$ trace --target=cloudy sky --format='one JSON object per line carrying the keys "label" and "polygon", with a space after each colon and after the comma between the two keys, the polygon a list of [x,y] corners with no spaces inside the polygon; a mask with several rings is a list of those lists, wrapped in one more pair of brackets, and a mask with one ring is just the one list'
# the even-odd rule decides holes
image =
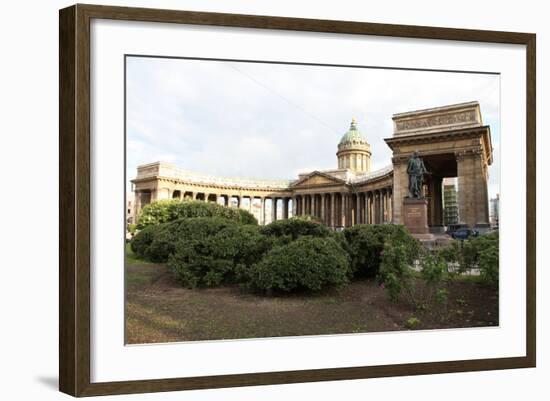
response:
{"label": "cloudy sky", "polygon": [[489,186],[490,198],[499,192],[500,171],[499,76],[484,74],[294,65],[136,57],[128,57],[127,62],[127,178],[135,178],[137,165],[157,161],[172,162],[184,169],[216,175],[255,178],[295,179],[299,172],[337,168],[336,149],[341,136],[346,132],[353,117],[357,119],[359,129],[371,145],[373,171],[391,164],[391,151],[382,139],[392,136],[392,115],[396,113],[475,100],[479,100],[484,124],[490,125],[496,160],[489,169]]}

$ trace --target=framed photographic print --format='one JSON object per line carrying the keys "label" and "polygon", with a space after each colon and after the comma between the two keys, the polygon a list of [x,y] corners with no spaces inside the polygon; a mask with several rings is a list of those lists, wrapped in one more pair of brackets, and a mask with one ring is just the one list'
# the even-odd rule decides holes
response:
{"label": "framed photographic print", "polygon": [[535,270],[535,34],[86,5],[76,5],[60,11],[60,391],[76,396],[85,396],[534,367],[536,359]]}

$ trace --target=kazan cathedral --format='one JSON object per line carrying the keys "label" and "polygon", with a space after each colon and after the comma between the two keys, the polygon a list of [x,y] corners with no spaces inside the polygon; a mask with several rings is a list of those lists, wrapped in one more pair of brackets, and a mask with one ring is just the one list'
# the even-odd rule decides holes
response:
{"label": "kazan cathedral", "polygon": [[138,166],[136,177],[132,180],[134,195],[133,213],[137,216],[144,205],[160,199],[192,199],[246,209],[253,213],[261,224],[294,216],[310,215],[316,217],[329,227],[339,229],[357,224],[381,224],[390,223],[403,224],[403,200],[408,194],[407,162],[413,152],[418,151],[430,173],[424,183],[424,194],[428,200],[428,226],[435,232],[443,229],[443,208],[442,189],[443,177],[458,177],[458,210],[460,222],[472,227],[489,224],[487,179],[488,166],[493,162],[490,127],[483,125],[478,101],[452,105],[396,114],[392,116],[394,129],[384,140],[394,154],[388,166],[371,172],[371,147],[353,119],[337,146],[337,168],[330,170],[318,170],[299,175],[296,180],[263,180],[214,176],[183,170],[170,163],[156,162]]}

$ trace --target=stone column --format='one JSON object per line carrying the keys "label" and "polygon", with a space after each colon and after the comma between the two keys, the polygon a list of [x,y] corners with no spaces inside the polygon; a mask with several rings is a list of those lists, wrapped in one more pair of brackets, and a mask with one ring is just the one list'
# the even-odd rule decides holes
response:
{"label": "stone column", "polygon": [[442,193],[442,185],[443,177],[434,177],[434,188],[433,197],[434,203],[433,201],[434,211],[434,226],[443,226],[443,207],[442,202],[443,204]]}
{"label": "stone column", "polygon": [[385,223],[387,222],[387,193],[386,189],[383,189],[382,192],[383,199],[382,210],[383,210],[382,217],[382,222]]}
{"label": "stone column", "polygon": [[348,194],[348,225],[349,227],[353,226],[354,222],[354,211],[353,198],[353,194]]}
{"label": "stone column", "polygon": [[383,224],[384,222],[384,199],[383,190],[380,190],[379,193],[380,203],[379,201],[380,211],[380,216],[379,220],[380,224]]}
{"label": "stone column", "polygon": [[346,199],[347,195],[345,193],[341,193],[340,207],[340,211],[339,222],[338,226],[345,226],[346,224],[347,213],[346,212]]}
{"label": "stone column", "polygon": [[367,224],[367,213],[366,202],[367,192],[363,192],[360,199],[361,209],[361,224]]}
{"label": "stone column", "polygon": [[387,221],[387,191],[385,188],[383,191],[383,223],[386,223]]}
{"label": "stone column", "polygon": [[375,192],[373,191],[371,191],[369,199],[369,210],[370,220],[370,224],[375,224]]}
{"label": "stone column", "polygon": [[265,197],[260,197],[260,223],[261,225],[265,225]]}
{"label": "stone column", "polygon": [[346,200],[344,204],[345,206],[346,213],[345,224],[343,224],[347,227],[351,227],[352,225],[352,220],[353,216],[351,208],[351,194],[347,193],[346,194]]}
{"label": "stone column", "polygon": [[352,198],[353,215],[354,217],[353,221],[354,225],[360,224],[361,213],[360,206],[360,193],[355,193],[355,194]]}
{"label": "stone column", "polygon": [[346,208],[347,202],[347,195],[344,193],[341,194],[340,209],[340,221],[339,226],[346,226],[347,218],[347,212]]}
{"label": "stone column", "polygon": [[473,228],[476,224],[485,225],[489,223],[488,212],[488,200],[487,175],[482,158],[481,150],[477,150],[466,153],[462,152],[457,154],[458,196],[459,221]]}
{"label": "stone column", "polygon": [[401,161],[394,158],[393,161],[393,166],[394,170],[393,177],[393,193],[394,203],[393,212],[394,222],[397,224],[404,224],[402,212],[403,202],[404,198],[408,195],[408,176],[406,170],[407,164],[406,160]]}
{"label": "stone column", "polygon": [[355,208],[353,203],[353,199],[354,197],[352,192],[350,195],[349,193],[349,199],[348,203],[349,211],[349,223],[348,223],[350,227],[354,227],[353,226],[355,222]]}
{"label": "stone column", "polygon": [[271,217],[271,221],[273,222],[277,220],[277,199],[278,198],[274,197],[272,199],[272,208],[271,212],[272,216]]}
{"label": "stone column", "polygon": [[306,206],[305,205],[306,200],[305,199],[305,195],[300,195],[301,197],[301,206],[300,215],[305,215]]}
{"label": "stone column", "polygon": [[336,201],[335,197],[335,193],[331,193],[330,196],[330,225],[331,227],[335,227],[335,201]]}
{"label": "stone column", "polygon": [[370,220],[369,205],[369,192],[365,192],[364,201],[364,220],[365,224],[370,224],[369,218]]}
{"label": "stone column", "polygon": [[298,197],[294,196],[291,198],[292,202],[292,217],[295,217],[297,213],[297,198]]}
{"label": "stone column", "polygon": [[375,191],[374,192],[374,208],[373,206],[374,212],[374,224],[379,224],[380,222],[380,202],[379,191],[377,190]]}
{"label": "stone column", "polygon": [[379,210],[378,209],[379,216],[379,224],[382,224],[384,220],[384,200],[383,191],[381,188],[379,191],[378,189],[379,204],[378,202]]}
{"label": "stone column", "polygon": [[343,224],[346,228],[349,224],[349,194],[346,193],[343,199],[343,203],[342,207],[344,215],[344,224]]}
{"label": "stone column", "polygon": [[325,205],[325,195],[324,193],[320,195],[320,215],[321,221],[325,224],[326,224]]}
{"label": "stone column", "polygon": [[356,224],[362,224],[363,215],[362,208],[361,193],[357,193],[356,198]]}
{"label": "stone column", "polygon": [[371,224],[371,220],[370,201],[370,191],[365,193],[365,223],[367,224]]}
{"label": "stone column", "polygon": [[142,206],[142,192],[140,191],[134,191],[134,204],[133,206],[135,219],[134,217],[135,223],[137,223],[137,219],[139,215],[139,211],[141,210]]}
{"label": "stone column", "polygon": [[383,191],[381,190],[379,190],[379,224],[382,224],[384,221],[384,200]]}
{"label": "stone column", "polygon": [[392,223],[394,222],[393,217],[393,194],[391,190],[391,188],[388,193],[389,199],[389,222]]}
{"label": "stone column", "polygon": [[380,206],[382,200],[380,197],[380,191],[378,188],[376,191],[376,198],[374,202],[376,209],[375,216],[376,214],[376,224],[380,224],[381,219]]}
{"label": "stone column", "polygon": [[375,191],[371,191],[370,193],[369,200],[369,208],[370,224],[375,224]]}
{"label": "stone column", "polygon": [[371,216],[372,224],[376,224],[376,191],[372,191],[371,199],[370,202]]}

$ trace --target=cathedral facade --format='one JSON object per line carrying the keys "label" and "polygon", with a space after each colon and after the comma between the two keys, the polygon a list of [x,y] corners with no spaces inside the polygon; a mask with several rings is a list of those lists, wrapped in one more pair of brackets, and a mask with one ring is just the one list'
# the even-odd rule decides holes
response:
{"label": "cathedral facade", "polygon": [[251,211],[261,224],[294,216],[315,216],[325,224],[335,229],[361,224],[403,224],[402,203],[408,192],[406,163],[412,153],[417,150],[431,173],[425,178],[424,193],[428,201],[428,224],[433,231],[442,230],[444,224],[442,183],[445,177],[458,177],[458,220],[471,227],[488,225],[488,167],[492,162],[491,127],[483,125],[478,101],[397,114],[393,115],[394,133],[384,140],[392,150],[393,156],[387,167],[371,171],[371,147],[354,120],[337,145],[337,168],[330,170],[317,170],[302,174],[293,180],[257,180],[206,175],[181,169],[171,163],[157,162],[138,166],[137,175],[133,180],[135,216],[139,216],[139,210],[148,203],[164,199],[191,199],[222,204],[228,207],[239,207]]}

